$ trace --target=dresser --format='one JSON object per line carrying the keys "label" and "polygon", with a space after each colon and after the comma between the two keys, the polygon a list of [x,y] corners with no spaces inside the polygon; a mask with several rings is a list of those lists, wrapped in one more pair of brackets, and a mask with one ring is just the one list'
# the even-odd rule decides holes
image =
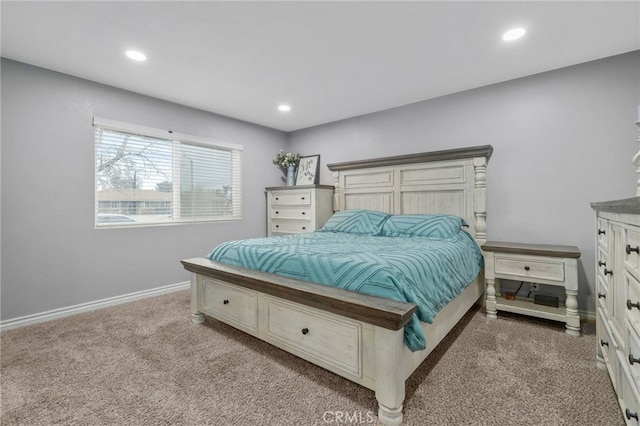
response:
{"label": "dresser", "polygon": [[320,228],[333,215],[333,201],[334,187],[329,185],[306,185],[302,186],[266,187],[267,201],[267,236],[273,236],[311,232]]}
{"label": "dresser", "polygon": [[630,425],[640,425],[640,240],[640,196],[628,199],[590,204],[596,212],[595,248],[596,254],[596,314],[597,363],[600,368],[608,370],[626,422]]}

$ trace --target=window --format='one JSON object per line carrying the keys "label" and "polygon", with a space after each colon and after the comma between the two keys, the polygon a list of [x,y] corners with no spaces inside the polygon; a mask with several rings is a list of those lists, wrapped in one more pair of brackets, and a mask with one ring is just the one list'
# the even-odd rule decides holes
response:
{"label": "window", "polygon": [[95,132],[95,181],[96,185],[95,220],[97,228],[185,223],[208,221],[240,220],[242,216],[242,187],[241,182],[242,146],[203,138],[103,119],[93,118]]}

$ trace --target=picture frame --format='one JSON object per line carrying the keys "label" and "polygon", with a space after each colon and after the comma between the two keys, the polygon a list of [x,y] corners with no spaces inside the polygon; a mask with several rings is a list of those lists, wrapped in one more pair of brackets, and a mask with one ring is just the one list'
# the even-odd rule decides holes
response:
{"label": "picture frame", "polygon": [[298,166],[297,174],[296,179],[296,185],[313,185],[319,183],[319,174],[320,156],[318,153],[317,155],[305,156],[301,157]]}

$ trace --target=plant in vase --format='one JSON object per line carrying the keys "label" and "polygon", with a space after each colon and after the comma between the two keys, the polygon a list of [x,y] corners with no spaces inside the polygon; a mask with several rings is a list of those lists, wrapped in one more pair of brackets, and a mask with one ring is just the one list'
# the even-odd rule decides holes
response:
{"label": "plant in vase", "polygon": [[299,153],[285,153],[284,150],[280,150],[280,151],[273,160],[273,163],[279,167],[282,170],[286,177],[286,185],[291,186],[295,185],[296,169],[302,155]]}

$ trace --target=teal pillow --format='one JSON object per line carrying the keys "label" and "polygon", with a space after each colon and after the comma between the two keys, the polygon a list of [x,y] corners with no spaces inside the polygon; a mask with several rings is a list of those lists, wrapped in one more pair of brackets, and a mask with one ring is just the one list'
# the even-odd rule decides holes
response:
{"label": "teal pillow", "polygon": [[384,224],[381,235],[393,237],[424,237],[436,239],[443,239],[450,238],[458,234],[463,226],[468,226],[465,220],[458,216],[442,214],[426,214],[422,215],[395,215],[390,217]]}
{"label": "teal pillow", "polygon": [[373,236],[381,234],[383,225],[390,215],[379,211],[356,209],[335,212],[320,230],[324,232],[340,232]]}

